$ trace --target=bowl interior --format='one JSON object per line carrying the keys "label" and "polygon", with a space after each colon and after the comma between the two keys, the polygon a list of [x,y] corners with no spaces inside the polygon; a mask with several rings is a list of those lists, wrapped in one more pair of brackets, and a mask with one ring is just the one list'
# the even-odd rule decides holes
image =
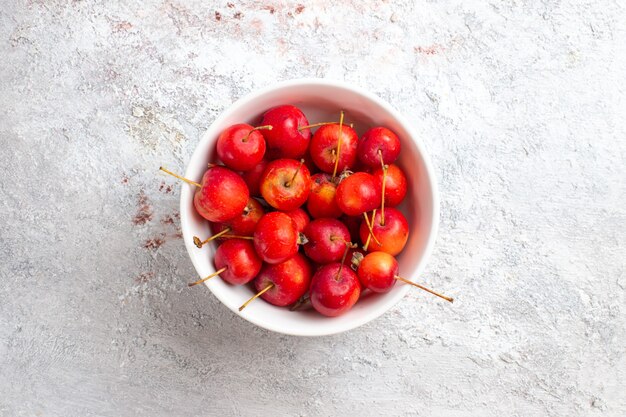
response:
{"label": "bowl interior", "polygon": [[[438,204],[435,187],[428,161],[412,129],[397,112],[380,99],[362,90],[322,80],[310,80],[286,83],[250,95],[238,101],[215,121],[202,138],[190,161],[185,176],[196,181],[200,181],[208,162],[215,160],[215,141],[222,130],[232,124],[244,122],[258,126],[264,111],[281,104],[293,104],[302,109],[310,123],[338,120],[340,110],[344,109],[346,123],[354,123],[354,127],[360,137],[368,128],[378,125],[386,126],[395,132],[402,140],[402,150],[397,164],[405,171],[409,186],[407,197],[400,208],[406,216],[410,226],[410,234],[406,248],[398,258],[401,275],[409,279],[417,279],[422,270],[434,240],[438,219]],[[388,294],[364,294],[357,304],[347,313],[337,318],[328,318],[311,311],[292,312],[287,309],[273,306],[261,300],[254,301],[243,312],[238,312],[238,307],[254,293],[248,286],[232,286],[217,278],[209,280],[206,284],[219,300],[237,314],[262,327],[282,333],[307,336],[331,334],[355,328],[379,316],[393,306],[410,287],[399,283]],[[215,250],[213,245],[197,249],[193,243],[193,236],[205,237],[210,234],[208,223],[194,211],[192,202],[194,190],[191,186],[183,185],[181,196],[181,222],[185,244],[198,274],[202,277],[214,272],[212,260]]]}

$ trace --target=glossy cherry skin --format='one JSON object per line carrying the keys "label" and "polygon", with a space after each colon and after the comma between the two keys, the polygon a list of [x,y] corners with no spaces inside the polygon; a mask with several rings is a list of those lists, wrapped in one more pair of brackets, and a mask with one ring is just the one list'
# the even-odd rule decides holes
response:
{"label": "glossy cherry skin", "polygon": [[336,200],[338,205],[342,212],[350,216],[357,216],[370,211],[380,206],[381,202],[381,189],[375,178],[371,174],[364,172],[358,172],[353,174],[341,181],[337,189]]}
{"label": "glossy cherry skin", "polygon": [[271,206],[282,211],[289,211],[294,210],[305,203],[309,195],[311,187],[311,181],[310,174],[307,167],[298,161],[291,159],[280,159],[269,162],[262,176],[260,188],[261,194],[267,203]]}
{"label": "glossy cherry skin", "polygon": [[[382,251],[394,256],[400,253],[403,249],[407,242],[409,233],[407,220],[399,210],[390,207],[385,209],[385,221],[383,226],[381,223],[381,211],[377,210],[372,226],[374,235],[380,241],[381,245],[378,245],[374,239],[370,239],[367,252]],[[360,228],[360,235],[362,242],[366,242],[369,232],[364,221]]]}
{"label": "glossy cherry skin", "polygon": [[361,285],[355,272],[350,268],[343,266],[340,262],[323,265],[313,276],[310,289],[310,300],[315,310],[324,315],[331,317],[338,316],[348,311],[358,301],[361,291]]}
{"label": "glossy cherry skin", "polygon": [[272,125],[272,130],[264,130],[261,132],[266,140],[268,159],[284,158],[299,159],[304,155],[309,145],[311,133],[309,128],[300,130],[297,128],[309,125],[307,118],[301,110],[294,106],[290,105],[282,105],[269,110],[263,115],[262,125]]}
{"label": "glossy cherry skin", "polygon": [[291,211],[285,212],[285,214],[289,215],[295,223],[298,233],[302,233],[310,221],[309,215],[301,208],[296,209]]}
{"label": "glossy cherry skin", "polygon": [[230,233],[243,236],[252,236],[256,227],[256,225],[265,212],[262,205],[254,198],[250,197],[246,206],[240,215],[224,223],[228,227],[230,228]]}
{"label": "glossy cherry skin", "polygon": [[385,252],[377,251],[367,254],[360,262],[357,269],[358,277],[362,285],[374,292],[383,293],[390,291],[395,283],[399,268],[397,260],[391,255]]}
{"label": "glossy cherry skin", "polygon": [[295,303],[309,289],[312,273],[312,268],[308,261],[303,255],[296,253],[294,256],[283,262],[272,265],[266,264],[261,270],[254,282],[255,291],[261,291],[269,285],[273,284],[272,288],[261,295],[261,298],[273,305],[280,306],[286,306]]}
{"label": "glossy cherry skin", "polygon": [[[387,169],[387,173],[385,183],[385,205],[391,207],[399,205],[405,198],[407,191],[407,180],[405,175],[401,169],[395,164],[390,164]],[[382,191],[383,172],[383,168],[378,168],[371,173],[376,179]]]}
{"label": "glossy cherry skin", "polygon": [[335,164],[339,139],[341,136],[341,146],[339,150],[339,159],[337,173],[341,172],[345,169],[352,169],[357,159],[358,135],[350,126],[343,125],[340,133],[339,124],[330,124],[319,127],[312,138],[309,151],[315,165],[322,171],[328,173],[333,173]]}
{"label": "glossy cherry skin", "polygon": [[350,242],[350,235],[348,229],[343,223],[336,219],[328,218],[322,218],[311,221],[304,230],[304,234],[309,241],[303,246],[306,255],[312,260],[317,263],[323,264],[340,261],[348,243]]}
{"label": "glossy cherry skin", "polygon": [[286,214],[281,212],[271,212],[264,215],[257,224],[254,234],[254,246],[257,253],[263,261],[272,264],[276,264],[285,261],[294,255],[298,250],[298,235],[296,223]]}
{"label": "glossy cherry skin", "polygon": [[218,166],[213,166],[208,169],[203,176],[201,186],[196,192],[194,196],[194,206],[199,214],[206,219],[212,222],[224,222],[233,218],[241,214],[248,202],[249,194],[248,188],[242,178],[230,169]]}
{"label": "glossy cherry skin", "polygon": [[393,163],[397,158],[400,152],[401,148],[400,140],[396,134],[390,130],[384,127],[374,127],[366,132],[359,143],[357,153],[359,160],[365,165],[371,168],[381,167],[380,154],[377,152],[381,151],[384,163],[389,164]]}
{"label": "glossy cherry skin", "polygon": [[255,167],[263,158],[266,148],[265,140],[261,133],[252,126],[247,124],[235,124],[225,129],[218,138],[216,147],[219,159],[228,167],[236,171],[246,171]]}
{"label": "glossy cherry skin", "polygon": [[337,191],[337,187],[330,174],[324,173],[319,173],[311,176],[311,190],[307,202],[307,209],[313,218],[336,218],[341,216],[342,212],[337,204],[335,197]]}
{"label": "glossy cherry skin", "polygon": [[214,262],[216,270],[226,267],[227,269],[219,275],[225,281],[233,285],[240,285],[248,283],[257,276],[262,266],[262,261],[258,256],[251,241],[233,238],[224,241],[217,249],[215,253]]}
{"label": "glossy cherry skin", "polygon": [[243,179],[248,187],[250,195],[260,197],[261,195],[260,190],[260,186],[263,173],[269,162],[269,161],[263,159],[256,165],[251,169],[240,174]]}

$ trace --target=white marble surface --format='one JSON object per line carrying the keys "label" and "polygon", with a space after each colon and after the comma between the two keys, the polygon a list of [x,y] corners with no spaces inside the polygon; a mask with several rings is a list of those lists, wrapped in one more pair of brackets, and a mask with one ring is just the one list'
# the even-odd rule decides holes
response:
{"label": "white marble surface", "polygon": [[[0,166],[0,416],[334,416],[626,416],[626,135],[624,82],[626,75],[626,10],[617,1],[403,1],[277,2],[123,1],[0,0]],[[155,171],[161,163],[182,171],[201,134],[218,114],[240,96],[275,81],[308,76],[348,80],[378,93],[411,119],[432,156],[442,193],[441,234],[423,280],[457,298],[453,306],[415,291],[380,319],[345,335],[313,339],[292,338],[260,330],[227,310],[205,289],[184,286],[195,274],[180,239],[177,212],[179,186]]]}

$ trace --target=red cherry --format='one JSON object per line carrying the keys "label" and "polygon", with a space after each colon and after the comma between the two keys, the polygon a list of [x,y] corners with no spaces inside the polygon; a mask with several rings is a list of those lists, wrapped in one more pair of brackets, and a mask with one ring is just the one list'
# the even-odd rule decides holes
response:
{"label": "red cherry", "polygon": [[[322,171],[331,174],[352,168],[356,161],[357,156],[358,136],[356,132],[349,126],[344,125],[339,129],[339,124],[329,124],[320,127],[315,133],[311,139],[310,152],[312,158],[317,167]],[[337,164],[336,172],[335,167],[337,156],[339,160]],[[341,137],[341,144],[338,150],[338,144]]]}
{"label": "red cherry", "polygon": [[314,275],[311,282],[310,293],[310,299],[313,306],[318,312],[326,316],[334,317],[342,314],[349,310],[357,301],[360,295],[361,290],[358,278],[354,271],[338,262],[325,265],[318,270]]}
{"label": "red cherry", "polygon": [[262,205],[254,198],[249,198],[248,202],[242,213],[234,218],[226,222],[226,224],[230,229],[230,233],[245,236],[251,236],[254,232],[256,225],[265,212]]}
{"label": "red cherry", "polygon": [[445,300],[452,303],[454,299],[436,292],[428,288],[397,275],[398,273],[398,263],[394,257],[384,252],[377,251],[370,253],[355,263],[358,264],[357,273],[359,279],[362,285],[374,292],[383,293],[390,291],[397,279],[398,280],[421,289]]}
{"label": "red cherry", "polygon": [[219,274],[223,280],[233,285],[240,285],[248,283],[257,276],[262,266],[262,261],[258,256],[251,241],[240,239],[228,239],[218,247],[215,253],[214,263],[216,270],[226,269]]}
{"label": "red cherry", "polygon": [[256,165],[251,169],[247,171],[241,173],[241,176],[245,182],[249,189],[250,195],[261,197],[260,187],[262,175],[269,161],[263,159]]}
{"label": "red cherry", "polygon": [[[394,256],[400,253],[406,244],[409,234],[407,221],[403,214],[398,210],[394,208],[386,208],[384,214],[384,223],[382,220],[382,212],[377,210],[372,223],[372,230],[376,239],[370,238],[367,247],[368,252],[382,251],[390,254]],[[363,222],[360,228],[360,237],[363,242],[368,242],[369,231],[367,225]]]}
{"label": "red cherry", "polygon": [[383,176],[385,179],[385,204],[392,207],[400,204],[406,195],[407,191],[407,180],[405,175],[401,169],[395,164],[392,164],[387,167],[387,172],[385,176],[382,168],[376,169],[372,174],[376,179],[381,189],[382,189]]}
{"label": "red cherry", "polygon": [[224,223],[210,223],[213,235],[203,241],[195,235],[193,239],[195,245],[200,248],[205,244],[228,234],[247,238],[251,237],[259,220],[265,213],[262,205],[255,199],[251,197],[243,211],[240,215]]}
{"label": "red cherry", "polygon": [[364,172],[358,172],[353,174],[341,181],[337,189],[336,200],[338,205],[342,212],[350,216],[357,216],[374,209],[378,207],[381,201],[381,189],[376,180],[372,175]]}
{"label": "red cherry", "polygon": [[362,285],[370,290],[379,293],[389,292],[395,283],[399,268],[398,263],[392,255],[381,251],[377,251],[368,254],[363,258],[358,265],[357,272],[358,277]]}
{"label": "red cherry", "polygon": [[311,190],[307,202],[307,209],[313,218],[336,218],[341,216],[342,212],[337,204],[335,197],[336,195],[337,187],[330,174],[324,173],[319,173],[311,176]]}
{"label": "red cherry", "polygon": [[292,159],[280,159],[272,161],[268,164],[263,174],[261,181],[261,193],[266,202],[271,206],[279,210],[286,211],[294,210],[306,202],[311,188],[311,184],[310,173],[302,161],[299,162]]}
{"label": "red cherry", "polygon": [[366,132],[359,143],[357,153],[360,161],[364,164],[371,168],[380,167],[381,164],[379,150],[382,154],[384,164],[391,164],[396,160],[400,152],[401,146],[400,141],[396,134],[390,130],[384,127],[374,127]]}
{"label": "red cherry", "polygon": [[202,183],[198,183],[183,177],[170,171],[160,166],[160,170],[198,188],[194,195],[193,203],[196,210],[200,215],[211,222],[222,222],[233,218],[242,212],[247,203],[249,196],[248,188],[242,178],[232,171],[227,168],[218,166],[210,165],[209,169],[205,172],[202,179]]}
{"label": "red cherry", "polygon": [[240,214],[246,206],[249,198],[249,192],[245,183],[241,177],[234,172],[227,168],[219,166],[212,166],[204,173],[202,181],[202,187],[196,191],[193,201],[196,209],[199,214],[206,219],[213,222],[224,222],[231,219]]}
{"label": "red cherry", "polygon": [[350,235],[348,230],[344,224],[336,219],[326,218],[312,220],[304,230],[304,234],[307,238],[308,242],[303,245],[305,253],[309,258],[315,262],[322,264],[339,261],[346,249],[346,245],[350,243]]}
{"label": "red cherry", "polygon": [[286,158],[299,159],[304,155],[309,145],[310,137],[310,129],[298,129],[301,127],[308,126],[308,120],[301,110],[294,106],[290,105],[282,105],[269,110],[263,115],[262,125],[271,125],[273,129],[262,131],[262,135],[265,137],[267,145],[267,152],[269,159]]}
{"label": "red cherry", "polygon": [[303,233],[304,229],[310,223],[310,219],[307,213],[301,208],[297,208],[297,209],[284,213],[291,217],[294,222],[295,222],[298,233]]}
{"label": "red cherry", "polygon": [[[262,159],[265,153],[266,147],[265,140],[257,128],[247,124],[235,124],[225,129],[218,138],[217,143],[217,153],[220,160],[228,167],[237,171],[246,171],[255,167]],[[268,128],[263,126],[259,128]]]}
{"label": "red cherry", "polygon": [[265,265],[260,272],[254,282],[254,286],[257,291],[261,291],[271,285],[270,289],[264,292],[261,296],[265,301],[277,306],[286,306],[295,303],[298,299],[304,295],[310,286],[312,271],[310,264],[303,255],[296,253],[294,256],[281,263],[273,265]]}
{"label": "red cherry", "polygon": [[264,215],[257,224],[254,234],[254,246],[259,256],[266,262],[272,264],[276,264],[285,261],[294,255],[298,250],[298,234],[296,224],[288,215],[281,212],[272,212]]}

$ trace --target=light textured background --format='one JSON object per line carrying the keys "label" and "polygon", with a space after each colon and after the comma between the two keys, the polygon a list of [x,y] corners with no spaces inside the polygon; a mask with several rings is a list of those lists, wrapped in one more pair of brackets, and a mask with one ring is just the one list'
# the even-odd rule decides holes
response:
{"label": "light textured background", "polygon": [[[96,1],[0,0],[0,259],[0,416],[281,416],[626,416],[626,135],[624,82],[626,78],[626,11],[617,1],[404,1],[276,2]],[[259,329],[228,311],[205,289],[184,286],[195,274],[179,236],[178,184],[156,171],[161,163],[181,172],[201,134],[218,114],[244,94],[277,81],[305,76],[345,79],[381,95],[412,120],[434,161],[442,195],[441,230],[423,281],[457,298],[452,306],[416,290],[380,319],[348,334],[316,339],[290,338]]]}

